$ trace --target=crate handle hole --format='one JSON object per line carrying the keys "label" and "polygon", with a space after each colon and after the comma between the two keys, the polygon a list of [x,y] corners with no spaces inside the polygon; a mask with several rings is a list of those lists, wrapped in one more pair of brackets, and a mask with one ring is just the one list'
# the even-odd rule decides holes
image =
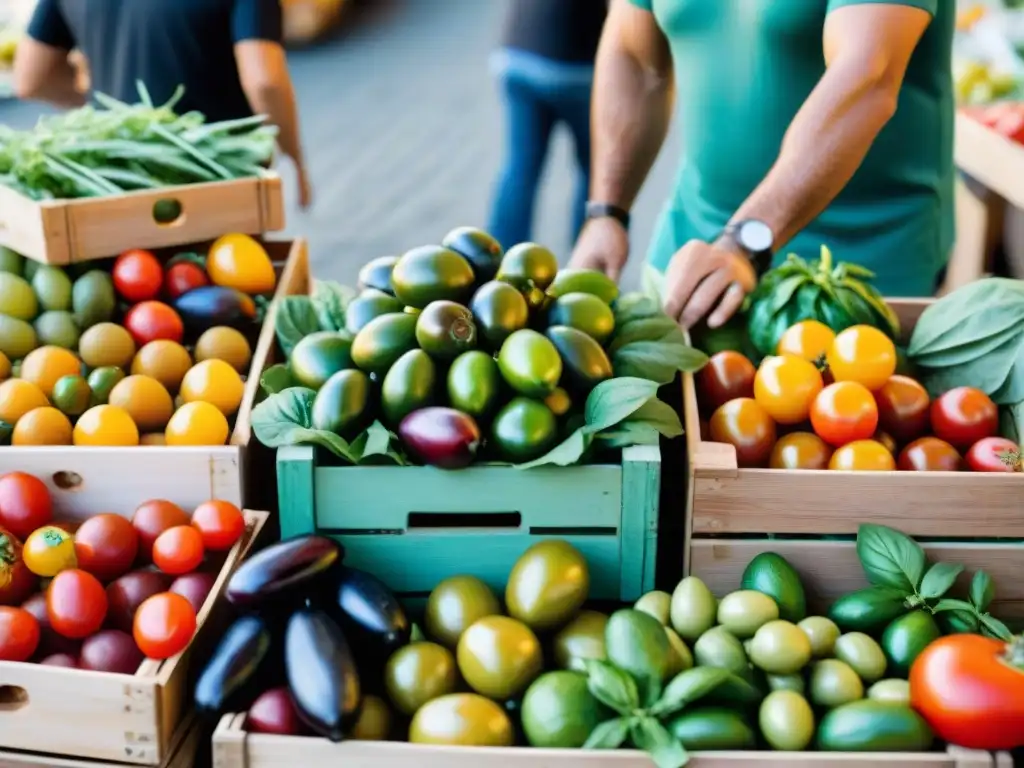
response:
{"label": "crate handle hole", "polygon": [[522,516],[520,512],[476,513],[459,513],[409,512],[408,529],[454,528],[519,529],[522,524]]}
{"label": "crate handle hole", "polygon": [[0,686],[0,712],[9,711],[16,711],[28,705],[29,701],[29,697],[27,691],[23,688],[11,685]]}
{"label": "crate handle hole", "polygon": [[67,491],[74,490],[80,487],[83,482],[83,478],[78,473],[70,471],[58,471],[52,475],[52,481],[57,488]]}
{"label": "crate handle hole", "polygon": [[152,213],[154,221],[161,227],[172,227],[182,225],[185,221],[184,209],[180,201],[173,199],[162,199],[155,202],[153,208]]}

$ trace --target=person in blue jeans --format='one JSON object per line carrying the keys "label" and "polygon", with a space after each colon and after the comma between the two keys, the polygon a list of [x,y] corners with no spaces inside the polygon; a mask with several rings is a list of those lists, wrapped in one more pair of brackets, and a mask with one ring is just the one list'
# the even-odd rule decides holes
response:
{"label": "person in blue jeans", "polygon": [[536,195],[554,128],[559,124],[566,125],[573,137],[579,174],[572,210],[572,239],[576,237],[584,222],[589,183],[590,153],[590,102],[596,53],[607,10],[606,0],[510,0],[501,45],[492,58],[492,66],[504,97],[507,119],[507,144],[504,162],[494,190],[489,231],[505,247],[531,240]]}

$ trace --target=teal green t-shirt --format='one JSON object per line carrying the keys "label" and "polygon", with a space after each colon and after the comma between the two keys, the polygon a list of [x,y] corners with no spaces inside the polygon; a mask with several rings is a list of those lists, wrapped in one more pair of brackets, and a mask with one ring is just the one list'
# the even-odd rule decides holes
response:
{"label": "teal green t-shirt", "polygon": [[816,259],[822,243],[828,244],[838,260],[857,262],[876,272],[876,286],[887,296],[931,295],[954,240],[953,94],[951,52],[955,18],[955,0],[632,0],[633,4],[652,13],[669,42],[674,62],[683,156],[674,191],[663,212],[651,246],[650,260],[663,271],[676,250],[692,239],[713,240],[774,164],[789,124],[824,73],[823,30],[827,13],[843,6],[881,1],[917,7],[931,12],[933,18],[910,61],[895,114],[876,139],[860,169],[831,205],[778,254],[780,259],[790,252]]}

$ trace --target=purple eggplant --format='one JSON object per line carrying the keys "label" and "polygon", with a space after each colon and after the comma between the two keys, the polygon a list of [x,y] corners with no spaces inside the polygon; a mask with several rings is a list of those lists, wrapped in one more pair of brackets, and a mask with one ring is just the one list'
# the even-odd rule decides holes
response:
{"label": "purple eggplant", "polygon": [[471,416],[455,409],[443,407],[429,407],[412,412],[403,419],[399,427],[399,434],[403,442],[413,456],[423,463],[445,469],[458,469],[468,466],[475,458],[481,439],[479,427]]}
{"label": "purple eggplant", "polygon": [[323,611],[305,608],[295,612],[288,622],[285,639],[285,666],[289,690],[301,718],[315,733],[336,742],[343,740],[359,718],[362,701],[360,679],[355,659],[343,633],[336,623]]}
{"label": "purple eggplant", "polygon": [[194,698],[197,710],[202,714],[214,717],[219,716],[230,709],[236,711],[247,708],[246,696],[255,697],[259,692],[256,686],[256,676],[266,664],[271,646],[271,632],[266,622],[258,616],[245,616],[235,621],[223,636],[219,644],[202,671],[196,685]]}
{"label": "purple eggplant", "polygon": [[238,328],[243,328],[254,323],[256,316],[256,305],[252,297],[233,288],[221,286],[203,286],[189,291],[180,296],[174,303],[174,307],[182,319],[187,331],[191,333],[199,333],[213,326],[228,326]]}
{"label": "purple eggplant", "polygon": [[321,536],[307,535],[286,540],[270,546],[251,557],[240,566],[228,581],[226,595],[229,602],[239,606],[251,606],[270,601],[301,588],[311,588],[334,565],[342,561],[344,555],[342,547],[332,540]]}
{"label": "purple eggplant", "polygon": [[337,615],[341,627],[346,637],[354,647],[357,658],[381,667],[393,652],[409,642],[411,631],[411,624],[404,609],[392,591],[379,579],[365,571],[344,567],[338,569],[334,589],[335,601],[329,610]]}

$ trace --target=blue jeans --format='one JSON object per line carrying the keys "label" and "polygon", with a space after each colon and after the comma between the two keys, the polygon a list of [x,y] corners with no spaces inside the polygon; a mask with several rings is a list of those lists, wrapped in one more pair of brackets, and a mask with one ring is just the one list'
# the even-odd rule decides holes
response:
{"label": "blue jeans", "polygon": [[492,63],[505,100],[507,124],[507,142],[504,162],[495,187],[488,231],[506,248],[531,239],[536,195],[544,167],[552,132],[558,122],[566,125],[573,135],[578,169],[577,189],[572,203],[571,236],[574,240],[583,224],[589,185],[590,157],[590,103],[594,68],[589,65],[569,65],[551,61],[522,51],[503,49],[496,54]]}

